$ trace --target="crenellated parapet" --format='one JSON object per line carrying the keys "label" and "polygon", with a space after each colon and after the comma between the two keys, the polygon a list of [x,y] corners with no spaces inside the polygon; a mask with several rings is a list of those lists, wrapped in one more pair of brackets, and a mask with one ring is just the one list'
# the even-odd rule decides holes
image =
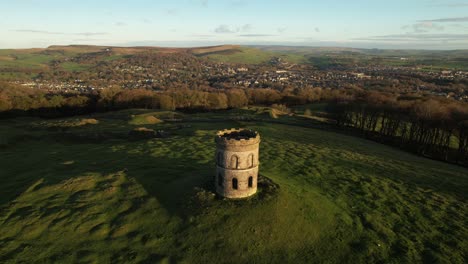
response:
{"label": "crenellated parapet", "polygon": [[260,136],[258,132],[253,130],[238,128],[233,128],[229,129],[222,130],[217,132],[217,136],[215,137],[215,141],[218,145],[225,146],[245,146],[257,144],[260,142]]}

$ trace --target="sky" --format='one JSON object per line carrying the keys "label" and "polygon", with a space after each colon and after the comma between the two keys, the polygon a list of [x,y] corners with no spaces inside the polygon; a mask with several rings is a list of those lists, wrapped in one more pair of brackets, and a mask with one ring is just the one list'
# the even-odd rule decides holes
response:
{"label": "sky", "polygon": [[280,0],[174,0],[168,1],[146,0],[0,0],[0,48],[27,48],[74,44],[128,46],[159,46],[182,47],[226,44],[259,45],[321,46],[394,49],[468,49],[468,0]]}

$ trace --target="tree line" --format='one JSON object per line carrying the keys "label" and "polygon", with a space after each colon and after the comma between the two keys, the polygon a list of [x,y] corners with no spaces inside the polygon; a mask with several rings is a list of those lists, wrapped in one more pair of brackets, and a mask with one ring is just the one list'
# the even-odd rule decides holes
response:
{"label": "tree line", "polygon": [[423,98],[417,98],[377,92],[362,92],[346,98],[337,98],[328,104],[328,110],[339,127],[351,128],[370,138],[397,146],[428,157],[468,165],[468,108],[467,104],[439,97]]}
{"label": "tree line", "polygon": [[213,110],[233,108],[238,108],[249,105],[269,105],[277,103],[285,103],[289,105],[295,105],[318,101],[323,99],[336,97],[342,91],[308,87],[300,89],[286,90],[281,92],[277,90],[269,88],[245,89],[234,88],[226,89],[213,89],[209,91],[184,88],[170,89],[164,91],[144,89],[125,89],[115,86],[91,93],[81,94],[64,94],[48,93],[44,90],[26,87],[10,83],[0,83],[0,112],[4,115],[13,116],[21,114],[48,116],[69,115],[99,111],[106,111],[133,108],[158,109],[165,110]]}
{"label": "tree line", "polygon": [[338,127],[352,129],[367,137],[437,159],[468,165],[468,107],[466,103],[440,97],[421,97],[417,95],[389,93],[359,89],[325,89],[309,87],[279,91],[272,89],[226,89],[210,91],[179,89],[160,91],[141,89],[122,89],[118,87],[107,88],[91,94],[48,94],[44,91],[7,83],[0,83],[0,116],[13,117],[20,115],[30,115],[46,117],[65,116],[132,108],[171,110],[215,110],[244,107],[250,105],[262,105],[283,104],[288,106],[319,102],[328,102],[327,112]]}

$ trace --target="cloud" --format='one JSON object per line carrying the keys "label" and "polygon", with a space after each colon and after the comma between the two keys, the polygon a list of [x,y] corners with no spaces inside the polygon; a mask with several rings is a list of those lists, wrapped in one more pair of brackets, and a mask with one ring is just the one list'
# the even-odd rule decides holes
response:
{"label": "cloud", "polygon": [[225,24],[221,24],[223,25],[220,25],[216,28],[214,30],[215,33],[224,34],[230,34],[242,32],[247,32],[249,31],[254,27],[250,24],[243,24],[245,25],[234,27],[236,26],[230,26]]}
{"label": "cloud", "polygon": [[202,7],[204,8],[208,8],[209,4],[209,0],[190,0],[190,4],[196,6]]}
{"label": "cloud", "polygon": [[418,22],[424,23],[427,22],[438,22],[442,23],[447,22],[468,22],[468,17],[456,17],[452,18],[444,18],[428,20],[419,20]]}
{"label": "cloud", "polygon": [[166,14],[171,15],[177,15],[178,11],[177,9],[173,8],[174,9],[170,9],[166,10]]}
{"label": "cloud", "polygon": [[201,6],[206,8],[207,6],[208,8],[208,2],[210,1],[206,0],[199,0],[201,1],[197,1]]}
{"label": "cloud", "polygon": [[116,22],[115,25],[116,26],[121,27],[122,26],[126,26],[127,24],[123,22],[119,21],[120,22]]}
{"label": "cloud", "polygon": [[320,29],[318,27],[314,27],[316,28],[314,29],[316,33],[320,33]]}
{"label": "cloud", "polygon": [[61,32],[54,32],[41,30],[23,29],[19,29],[15,30],[10,30],[15,32],[32,33],[46,34],[51,35],[64,35],[67,33]]}
{"label": "cloud", "polygon": [[452,7],[467,7],[468,5],[468,3],[448,3],[450,4],[446,4],[445,6]]}
{"label": "cloud", "polygon": [[468,3],[466,2],[448,2],[445,0],[443,1],[430,1],[433,3],[429,4],[429,6],[438,7],[467,7],[468,5]]}
{"label": "cloud", "polygon": [[215,28],[214,32],[217,33],[223,34],[230,33],[234,33],[238,32],[236,31],[229,26],[224,24],[222,25],[220,25],[216,28]]}
{"label": "cloud", "polygon": [[411,31],[407,33],[427,33],[427,32],[435,30],[440,31],[444,30],[444,27],[436,24],[432,22],[421,22],[414,24],[410,25],[406,25],[402,27],[402,29],[407,30],[411,30]]}
{"label": "cloud", "polygon": [[276,36],[278,35],[266,34],[241,34],[237,36],[244,37],[269,37]]}
{"label": "cloud", "polygon": [[103,39],[89,38],[83,38],[79,39],[74,39],[71,41],[76,42],[91,42],[104,41],[108,41],[107,39]]}
{"label": "cloud", "polygon": [[468,30],[468,26],[467,25],[459,24],[451,24],[449,25],[453,28],[465,30]]}
{"label": "cloud", "polygon": [[277,27],[277,32],[280,33],[282,33],[286,31],[287,29],[287,27],[279,27],[278,29]]}
{"label": "cloud", "polygon": [[356,38],[353,40],[381,41],[459,41],[468,40],[468,34],[417,34],[411,33],[413,34],[397,34],[389,35],[375,36],[364,38]]}
{"label": "cloud", "polygon": [[188,36],[192,37],[207,38],[211,37],[215,37],[215,35],[205,34],[193,34]]}
{"label": "cloud", "polygon": [[97,36],[102,35],[106,35],[109,33],[101,32],[82,32],[80,33],[69,33],[72,35],[90,36]]}
{"label": "cloud", "polygon": [[241,31],[246,32],[251,30],[252,29],[252,25],[250,24],[246,24],[242,26],[240,30]]}
{"label": "cloud", "polygon": [[106,35],[109,33],[103,32],[84,32],[72,33],[58,32],[46,31],[42,30],[24,29],[19,29],[15,30],[10,30],[15,32],[32,33],[42,34],[51,35],[68,35],[87,36],[85,37],[91,36]]}

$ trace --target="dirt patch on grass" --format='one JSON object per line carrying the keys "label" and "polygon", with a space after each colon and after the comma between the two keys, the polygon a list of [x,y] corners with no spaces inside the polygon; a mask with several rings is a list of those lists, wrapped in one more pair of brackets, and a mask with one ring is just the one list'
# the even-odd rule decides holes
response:
{"label": "dirt patch on grass", "polygon": [[152,115],[138,115],[136,116],[132,116],[132,118],[129,124],[134,125],[150,125],[157,124],[162,122],[163,121],[159,119]]}

